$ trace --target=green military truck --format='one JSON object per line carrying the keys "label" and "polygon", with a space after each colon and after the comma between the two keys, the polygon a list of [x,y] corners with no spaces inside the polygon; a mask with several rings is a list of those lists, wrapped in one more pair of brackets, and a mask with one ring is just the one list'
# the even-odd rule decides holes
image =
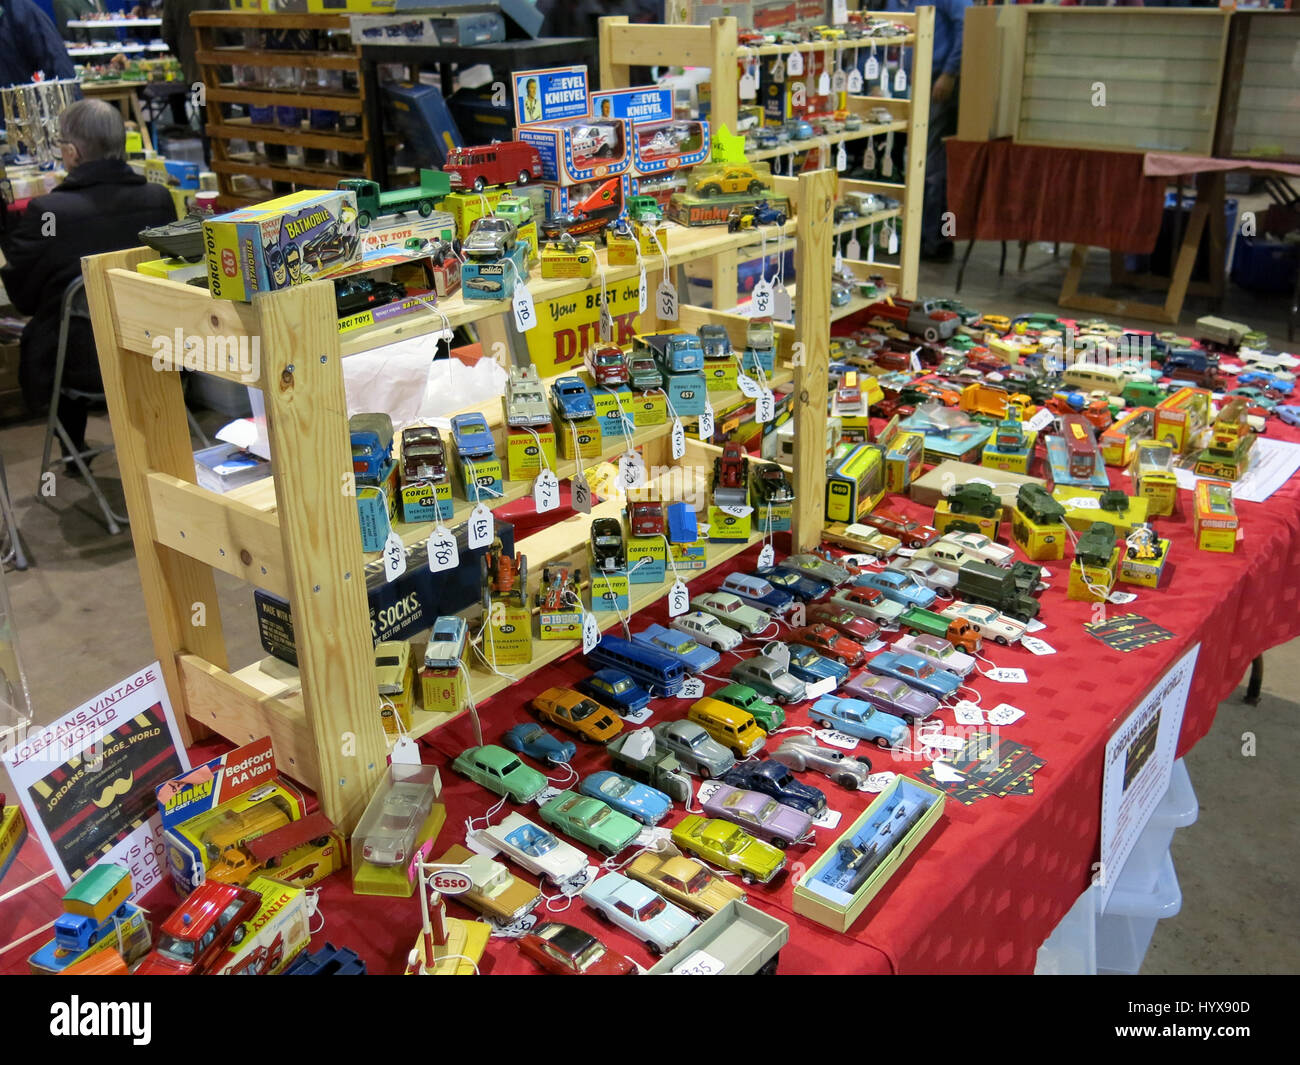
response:
{"label": "green military truck", "polygon": [[991,606],[1017,620],[1028,622],[1037,616],[1040,608],[1038,602],[1022,590],[1023,579],[1017,580],[1018,575],[1012,570],[981,562],[967,562],[960,567],[955,592],[958,596],[972,602]]}

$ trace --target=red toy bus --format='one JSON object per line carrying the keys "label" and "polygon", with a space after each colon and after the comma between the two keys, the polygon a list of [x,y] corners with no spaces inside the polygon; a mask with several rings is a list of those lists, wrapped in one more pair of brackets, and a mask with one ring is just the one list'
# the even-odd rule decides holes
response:
{"label": "red toy bus", "polygon": [[444,169],[448,176],[453,191],[481,191],[489,185],[524,184],[542,177],[542,162],[536,147],[521,141],[504,141],[488,145],[452,149]]}
{"label": "red toy bus", "polygon": [[1062,436],[1066,445],[1069,475],[1076,480],[1086,480],[1092,477],[1101,464],[1101,456],[1091,423],[1083,416],[1076,414],[1062,415]]}

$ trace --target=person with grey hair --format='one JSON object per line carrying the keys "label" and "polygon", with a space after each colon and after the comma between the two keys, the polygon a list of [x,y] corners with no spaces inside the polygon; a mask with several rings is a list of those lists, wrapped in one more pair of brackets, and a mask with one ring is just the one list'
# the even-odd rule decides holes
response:
{"label": "person with grey hair", "polygon": [[[5,260],[0,275],[12,303],[21,313],[32,316],[21,337],[20,378],[25,403],[34,411],[43,411],[51,398],[64,291],[81,272],[81,257],[138,246],[140,229],[177,221],[177,210],[165,186],[149,183],[126,164],[125,126],[118,110],[102,100],[84,99],[69,106],[60,118],[60,145],[67,178],[48,194],[33,198],[19,220],[0,241]],[[70,325],[63,386],[88,393],[102,391],[98,360],[89,321],[74,317]],[[83,451],[89,406],[85,401],[60,398],[58,414],[75,447]]]}

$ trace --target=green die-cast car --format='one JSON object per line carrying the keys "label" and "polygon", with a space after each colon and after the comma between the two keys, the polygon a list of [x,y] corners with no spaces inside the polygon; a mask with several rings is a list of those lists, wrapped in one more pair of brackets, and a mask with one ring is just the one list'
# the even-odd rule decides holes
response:
{"label": "green die-cast car", "polygon": [[781,708],[762,698],[757,691],[747,685],[734,683],[726,686],[714,693],[713,698],[746,711],[754,717],[760,728],[769,734],[783,726],[787,717]]}
{"label": "green die-cast car", "polygon": [[459,755],[452,764],[453,769],[497,794],[507,796],[517,803],[526,803],[539,794],[547,785],[545,775],[524,765],[516,754],[494,744],[468,748]]}
{"label": "green die-cast car", "polygon": [[632,818],[616,811],[601,800],[566,790],[548,801],[539,809],[542,819],[573,838],[609,856],[615,855],[633,841],[642,827]]}

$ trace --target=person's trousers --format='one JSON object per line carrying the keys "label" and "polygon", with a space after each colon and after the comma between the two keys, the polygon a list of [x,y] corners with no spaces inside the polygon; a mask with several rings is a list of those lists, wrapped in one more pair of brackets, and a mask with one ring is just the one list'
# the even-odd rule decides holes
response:
{"label": "person's trousers", "polygon": [[[948,99],[940,103],[931,103],[928,129],[926,170],[923,187],[923,205],[921,235],[921,254],[930,256],[952,242],[953,226],[948,226],[949,234],[944,233],[944,216],[947,211],[947,164],[944,139],[955,134],[957,130],[959,79]],[[895,180],[902,174],[906,156],[906,135],[895,135],[894,154]]]}

